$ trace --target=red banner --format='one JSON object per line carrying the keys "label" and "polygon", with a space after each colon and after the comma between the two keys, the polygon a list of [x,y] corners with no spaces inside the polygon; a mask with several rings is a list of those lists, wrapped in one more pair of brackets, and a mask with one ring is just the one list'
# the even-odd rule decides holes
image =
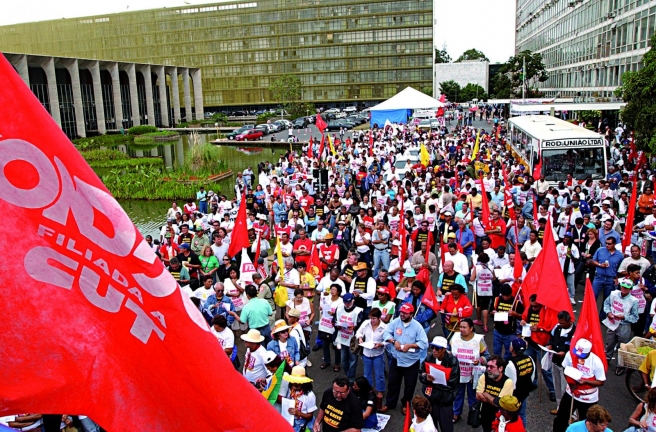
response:
{"label": "red banner", "polygon": [[[0,311],[4,318],[0,334],[0,395],[0,414],[33,413],[86,414],[107,430],[125,430],[127,422],[155,431],[189,430],[191,421],[195,430],[286,431],[292,428],[255,389],[234,368],[202,316],[148,246],[127,215],[4,57],[0,55],[0,166],[0,199],[8,226],[20,227],[20,235],[5,229],[0,236],[0,244],[11,251],[2,263],[5,270],[0,293]],[[29,297],[24,296],[26,286],[30,289]]]}

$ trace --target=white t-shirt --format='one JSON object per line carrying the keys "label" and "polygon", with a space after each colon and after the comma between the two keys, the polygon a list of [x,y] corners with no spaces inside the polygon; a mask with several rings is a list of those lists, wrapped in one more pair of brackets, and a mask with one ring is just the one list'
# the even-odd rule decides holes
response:
{"label": "white t-shirt", "polygon": [[211,327],[212,334],[214,334],[221,345],[224,349],[229,348],[234,348],[234,334],[230,328],[226,327],[223,331],[219,332],[215,331],[214,326]]}
{"label": "white t-shirt", "polygon": [[434,425],[433,420],[430,413],[427,418],[421,423],[417,423],[417,419],[416,415],[413,419],[413,422],[410,428],[410,432],[438,432]]}
{"label": "white t-shirt", "polygon": [[[356,231],[355,240],[357,242],[362,242],[365,240],[371,241],[371,236],[369,233],[365,233],[363,237],[360,233]],[[365,244],[366,245],[357,246],[357,250],[359,254],[365,253],[370,251],[369,246]]]}
{"label": "white t-shirt", "polygon": [[244,377],[251,383],[255,383],[258,378],[267,378],[267,370],[265,366],[264,357],[266,350],[264,347],[260,346],[256,351],[252,352],[248,349],[247,349],[244,362],[243,373]]}
{"label": "white t-shirt", "polygon": [[[572,357],[570,352],[567,352],[562,364],[563,368],[568,367],[575,367],[582,372],[582,379],[594,379],[602,381],[606,380],[605,370],[602,361],[592,352],[586,360],[578,359],[577,365],[573,365]],[[594,403],[598,402],[599,396],[599,392],[598,387],[594,387],[587,389],[579,390],[573,395],[569,385],[567,385],[567,393],[576,400],[586,403]]]}

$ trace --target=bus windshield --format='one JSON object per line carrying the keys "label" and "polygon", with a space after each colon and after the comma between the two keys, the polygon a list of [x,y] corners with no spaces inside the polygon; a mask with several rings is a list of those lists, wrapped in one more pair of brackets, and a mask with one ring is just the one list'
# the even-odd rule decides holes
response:
{"label": "bus windshield", "polygon": [[548,149],[542,149],[543,163],[543,172],[545,176],[545,180],[552,182],[567,181],[567,174],[571,174],[574,179],[579,180],[583,180],[590,176],[593,180],[604,179],[604,147],[592,147],[590,148]]}

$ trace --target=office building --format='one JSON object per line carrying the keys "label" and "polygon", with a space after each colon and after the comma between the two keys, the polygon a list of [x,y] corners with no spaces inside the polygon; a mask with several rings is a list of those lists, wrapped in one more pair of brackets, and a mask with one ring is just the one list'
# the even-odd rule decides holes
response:
{"label": "office building", "polygon": [[4,55],[55,121],[70,138],[85,137],[89,134],[102,134],[139,125],[150,125],[160,127],[167,127],[194,118],[203,118],[202,84],[200,69],[192,68],[147,64],[7,53]]}
{"label": "office building", "polygon": [[447,81],[454,81],[460,85],[460,87],[464,87],[468,84],[476,84],[480,86],[488,93],[489,75],[490,62],[475,60],[467,60],[456,63],[436,63],[434,66],[434,82],[433,86],[435,95],[440,95],[440,84]]}
{"label": "office building", "polygon": [[277,105],[269,89],[274,77],[286,74],[298,75],[303,85],[302,99],[325,106],[370,104],[390,97],[407,86],[419,88],[432,86],[432,24],[433,0],[259,0],[255,2],[245,0],[112,14],[108,15],[20,24],[0,27],[0,50],[30,54],[77,57],[92,59],[180,66],[198,68],[202,71],[204,105],[210,107],[227,107],[242,108]]}
{"label": "office building", "polygon": [[593,101],[600,102],[617,100],[613,93],[620,83],[623,72],[640,70],[643,55],[649,50],[649,41],[655,30],[656,10],[656,1],[652,0],[517,0],[515,52],[529,50],[542,54],[549,78],[546,82],[540,83],[539,88],[547,97],[574,97],[576,101]]}

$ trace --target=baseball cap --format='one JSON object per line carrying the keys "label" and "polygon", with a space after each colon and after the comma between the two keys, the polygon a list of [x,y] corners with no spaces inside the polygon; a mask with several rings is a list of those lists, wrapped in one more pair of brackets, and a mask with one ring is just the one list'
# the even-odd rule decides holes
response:
{"label": "baseball cap", "polygon": [[619,284],[620,286],[620,288],[631,289],[633,289],[633,285],[630,281],[626,280],[624,280]]}
{"label": "baseball cap", "polygon": [[430,344],[431,346],[439,348],[448,348],[448,344],[447,339],[441,336],[438,336],[434,338]]}
{"label": "baseball cap", "polygon": [[611,202],[608,200],[603,200],[602,203],[602,205],[611,205]]}
{"label": "baseball cap", "polygon": [[520,353],[524,352],[527,348],[527,344],[525,340],[521,338],[516,338],[512,340],[512,346],[515,352],[519,352]]}
{"label": "baseball cap", "polygon": [[355,296],[351,293],[345,293],[342,298],[344,303],[348,303],[352,301],[353,301],[354,297]]}
{"label": "baseball cap", "polygon": [[573,352],[578,358],[586,359],[590,355],[592,344],[589,340],[582,338],[577,341]]}
{"label": "baseball cap", "polygon": [[517,412],[521,407],[521,403],[515,396],[511,395],[507,395],[500,398],[495,398],[494,403],[502,409],[509,412]]}
{"label": "baseball cap", "polygon": [[190,247],[187,243],[183,243],[179,245],[179,248],[182,249],[190,249]]}
{"label": "baseball cap", "polygon": [[414,313],[414,307],[409,303],[404,303],[399,310],[400,312],[407,313]]}

